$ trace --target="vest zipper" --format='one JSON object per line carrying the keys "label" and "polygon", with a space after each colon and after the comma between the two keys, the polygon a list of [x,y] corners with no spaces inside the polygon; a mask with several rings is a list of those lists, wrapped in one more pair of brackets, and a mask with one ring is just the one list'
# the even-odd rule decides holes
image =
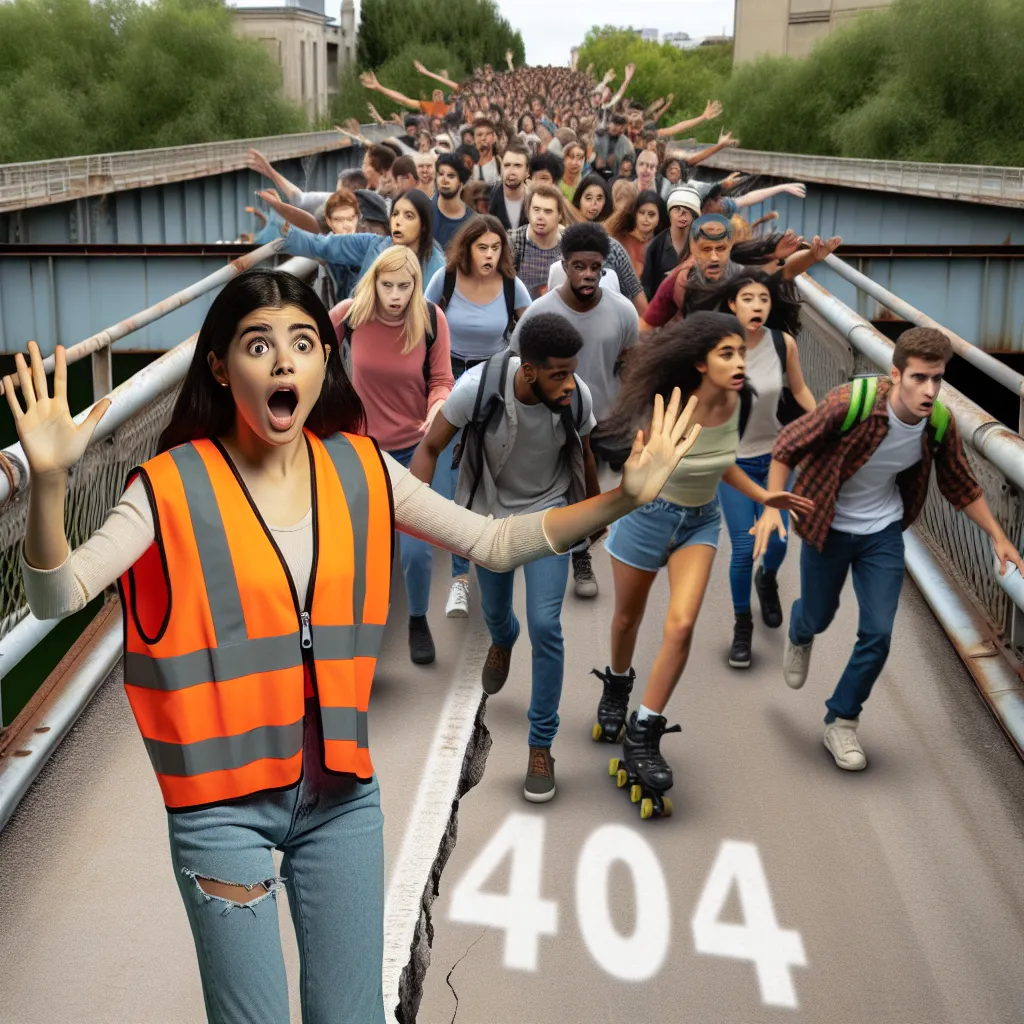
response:
{"label": "vest zipper", "polygon": [[303,650],[308,650],[312,651],[312,639],[310,625],[310,616],[307,611],[303,611],[300,616],[301,630],[301,646]]}

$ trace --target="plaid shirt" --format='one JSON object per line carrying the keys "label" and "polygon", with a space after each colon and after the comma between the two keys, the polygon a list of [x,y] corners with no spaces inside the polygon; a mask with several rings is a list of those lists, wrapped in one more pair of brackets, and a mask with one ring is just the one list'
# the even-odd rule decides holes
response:
{"label": "plaid shirt", "polygon": [[[836,500],[843,485],[866,464],[889,432],[888,397],[892,382],[880,379],[873,409],[867,420],[856,425],[846,434],[839,433],[850,406],[851,384],[844,384],[828,393],[815,410],[785,427],[779,435],[772,453],[773,460],[800,470],[792,491],[816,501],[814,513],[800,516],[795,527],[802,538],[820,551],[824,547],[835,513]],[[923,433],[921,461],[898,475],[896,480],[903,502],[902,529],[907,529],[919,516],[924,505],[933,461],[936,467],[937,484],[948,501],[959,511],[979,498],[983,494],[967,461],[952,414],[942,442],[933,457],[929,429]]]}

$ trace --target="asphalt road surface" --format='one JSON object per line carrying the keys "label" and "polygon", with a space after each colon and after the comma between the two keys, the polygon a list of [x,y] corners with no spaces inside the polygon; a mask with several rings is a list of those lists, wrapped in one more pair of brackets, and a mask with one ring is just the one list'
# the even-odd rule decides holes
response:
{"label": "asphalt road surface", "polygon": [[[381,780],[389,874],[385,992],[392,1011],[414,939],[422,935],[421,904],[449,832],[452,802],[467,771],[483,776],[458,805],[457,841],[443,870],[432,909],[433,941],[417,1021],[489,1024],[696,1022],[714,1024],[800,1019],[831,1024],[1017,1024],[1024,1019],[1024,767],[984,706],[958,657],[909,580],[905,583],[890,661],[862,718],[861,736],[870,764],[862,773],[841,773],[822,744],[823,703],[848,654],[855,630],[852,591],[831,631],[817,642],[808,685],[793,693],[780,680],[782,634],[756,626],[754,668],[738,673],[724,663],[732,628],[723,544],[686,673],[668,712],[684,729],[662,743],[676,774],[673,817],[645,822],[607,773],[613,747],[589,739],[601,684],[588,671],[605,663],[612,598],[608,554],[594,555],[602,593],[591,602],[567,594],[563,620],[568,656],[561,729],[554,748],[559,794],[549,805],[533,806],[523,800],[530,662],[525,632],[504,691],[486,702],[481,737],[479,673],[487,648],[474,585],[471,619],[445,622],[446,557],[436,557],[432,617],[439,661],[425,670],[408,663],[400,585],[373,696],[370,734]],[[0,1023],[167,1024],[204,1019],[190,934],[171,870],[160,796],[118,678],[104,686],[0,837]],[[641,683],[657,650],[668,591],[662,578],[652,595],[636,663]],[[282,899],[282,933],[292,990],[292,1019],[298,1022],[297,967],[291,924]],[[796,576],[794,559],[781,573],[787,613]],[[521,581],[517,581],[517,613],[525,615]]]}

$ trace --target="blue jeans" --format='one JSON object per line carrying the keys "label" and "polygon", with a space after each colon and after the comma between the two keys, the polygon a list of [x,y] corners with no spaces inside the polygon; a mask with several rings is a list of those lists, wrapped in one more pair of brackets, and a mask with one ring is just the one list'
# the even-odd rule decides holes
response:
{"label": "blue jeans", "polygon": [[[429,606],[433,556],[432,546],[427,542],[402,533],[400,537],[400,556],[406,588],[409,616],[426,616]],[[417,445],[410,448],[388,452],[392,457],[404,467],[408,469],[416,450]]]}
{"label": "blue jeans", "polygon": [[[559,721],[558,711],[564,672],[564,646],[560,616],[569,573],[570,555],[548,556],[522,565],[526,586],[527,621],[532,651],[532,689],[528,718],[530,722],[529,746],[550,747],[557,732]],[[492,644],[511,649],[520,634],[520,625],[513,611],[514,570],[498,574],[477,565],[482,613],[490,633]]]}
{"label": "blue jeans", "polygon": [[[451,465],[455,446],[461,441],[462,433],[461,428],[455,435],[441,454],[438,459],[433,485],[435,490],[450,500],[454,500],[459,474],[459,468],[453,469]],[[467,576],[469,572],[469,560],[453,553],[451,557],[452,577]]]}
{"label": "blue jeans", "polygon": [[696,507],[681,506],[659,496],[649,503],[636,509],[611,525],[605,548],[611,557],[624,564],[641,571],[656,572],[667,564],[670,557],[678,550],[687,546],[704,545],[717,549],[721,525],[721,516],[718,500],[714,498],[705,505]]}
{"label": "blue jeans", "polygon": [[[735,614],[750,612],[754,538],[749,532],[764,508],[726,483],[719,483],[718,495],[729,533],[731,546],[730,585]],[[771,459],[771,453],[760,456],[737,459],[736,465],[760,486],[766,487]],[[764,570],[775,573],[781,566],[787,552],[787,542],[773,532],[763,559]],[[781,511],[783,523],[788,532],[789,524],[788,512]]]}
{"label": "blue jeans", "polygon": [[[343,1022],[384,1024],[382,985],[384,880],[383,823],[377,779],[362,783],[351,776],[326,775],[321,765],[319,726],[315,702],[306,701],[303,778],[296,787],[194,811],[167,814],[172,862],[195,942],[208,1020],[217,1024],[289,1024],[287,980],[280,938],[276,891],[285,886],[298,943],[302,1020],[308,1024]],[[264,888],[251,902],[243,904],[204,892],[197,878]],[[272,848],[283,851],[282,877],[276,879]]]}
{"label": "blue jeans", "polygon": [[888,656],[894,619],[904,574],[904,544],[900,522],[896,522],[874,534],[856,535],[835,530],[829,532],[822,553],[805,542],[801,550],[801,595],[792,607],[788,637],[793,643],[804,645],[828,628],[839,606],[840,596],[848,571],[852,569],[853,583],[859,611],[857,639],[851,656],[831,698],[826,702],[827,712],[825,722],[830,723],[837,718],[854,719],[858,717]]}

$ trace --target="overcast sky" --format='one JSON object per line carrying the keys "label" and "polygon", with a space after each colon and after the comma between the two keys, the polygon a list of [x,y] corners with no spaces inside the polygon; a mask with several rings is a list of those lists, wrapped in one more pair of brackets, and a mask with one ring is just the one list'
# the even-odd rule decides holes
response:
{"label": "overcast sky", "polygon": [[[571,47],[582,42],[586,31],[593,25],[613,24],[620,27],[657,28],[660,33],[683,31],[696,39],[733,31],[734,0],[581,0],[496,0],[506,19],[521,32],[525,43],[527,63],[536,65],[569,64]],[[326,13],[336,18],[340,10],[340,0],[326,0]],[[246,5],[262,5],[260,0],[233,0]],[[266,0],[268,5],[277,6],[281,0]],[[359,0],[356,1],[358,25]]]}

